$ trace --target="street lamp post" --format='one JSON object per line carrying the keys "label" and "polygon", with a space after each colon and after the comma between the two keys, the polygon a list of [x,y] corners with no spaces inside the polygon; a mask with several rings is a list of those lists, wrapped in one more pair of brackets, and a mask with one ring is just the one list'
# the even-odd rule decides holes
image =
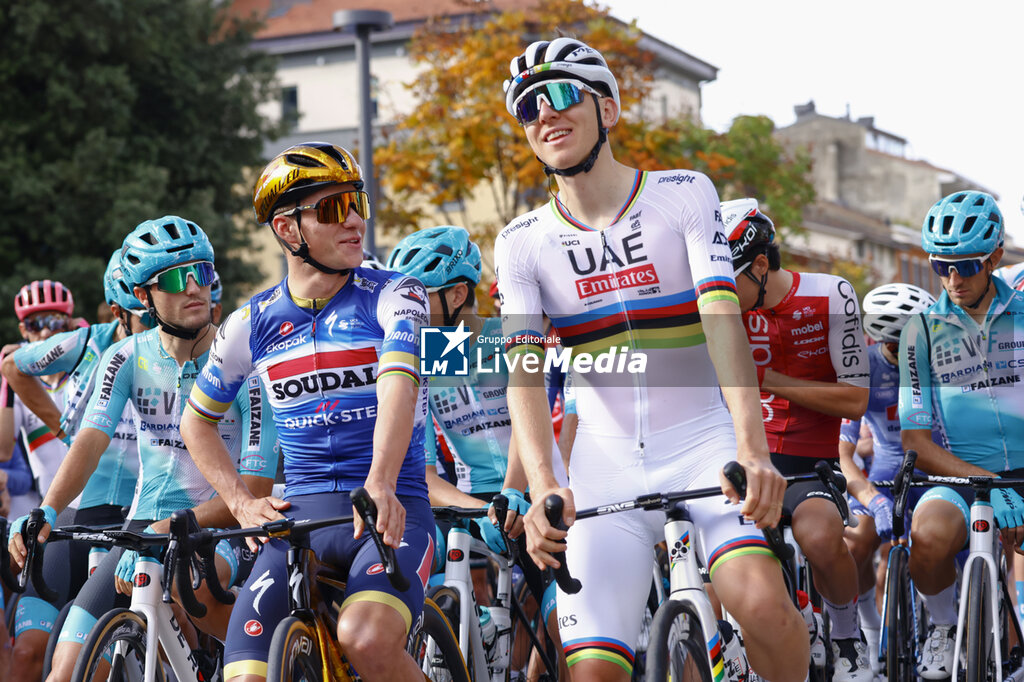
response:
{"label": "street lamp post", "polygon": [[[359,134],[359,159],[364,174],[366,191],[370,194],[371,205],[376,210],[377,189],[374,172],[371,109],[370,84],[370,33],[375,30],[385,30],[393,24],[390,12],[373,10],[340,10],[333,13],[333,27],[336,31],[351,27],[356,31],[356,58],[358,69],[360,111]],[[376,256],[375,245],[374,218],[367,219],[366,246]]]}

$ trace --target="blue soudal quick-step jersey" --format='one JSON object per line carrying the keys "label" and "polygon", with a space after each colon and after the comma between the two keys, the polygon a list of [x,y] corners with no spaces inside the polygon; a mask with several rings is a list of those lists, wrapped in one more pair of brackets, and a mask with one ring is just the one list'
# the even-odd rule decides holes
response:
{"label": "blue soudal quick-step jersey", "polygon": [[[357,268],[338,292],[318,310],[296,304],[288,290],[286,281],[257,295],[227,318],[211,349],[210,358],[194,388],[189,403],[199,416],[215,422],[251,374],[259,376],[267,391],[283,453],[287,496],[351,490],[363,484],[370,469],[377,412],[376,381],[385,374],[400,373],[419,385],[419,327],[427,321],[427,295],[420,281],[391,272]],[[397,481],[398,494],[426,497],[423,446],[427,394],[421,386],[412,435]]]}
{"label": "blue soudal quick-step jersey", "polygon": [[[891,363],[882,355],[882,344],[873,344],[866,349],[870,368],[870,395],[866,412],[862,419],[854,420],[843,419],[839,440],[855,444],[858,442],[862,420],[870,426],[873,442],[873,454],[869,475],[871,480],[892,480],[902,461],[904,452],[901,440],[901,431],[898,408],[899,368]],[[934,442],[944,446],[941,430],[936,426],[933,433]]]}
{"label": "blue soudal quick-step jersey", "polygon": [[[97,383],[96,379],[101,356],[113,343],[119,322],[92,325],[56,335],[42,341],[24,346],[15,353],[13,359],[21,372],[36,376],[44,376],[63,372],[68,374],[62,407],[61,427],[73,439],[77,433],[89,398]],[[102,505],[126,506],[131,504],[138,478],[139,464],[133,409],[129,403],[122,414],[107,449],[102,455],[97,466],[81,495],[80,508],[84,509]]]}
{"label": "blue soudal quick-step jersey", "polygon": [[[199,471],[180,438],[180,419],[189,393],[209,352],[181,365],[163,350],[157,328],[129,337],[111,346],[101,358],[96,387],[89,402],[81,428],[97,428],[112,437],[127,404],[134,406],[140,465],[140,478],[129,518],[147,520],[164,519],[177,510],[193,507],[212,498],[215,490]],[[253,377],[225,410],[225,416],[219,423],[220,433],[241,474],[273,479],[277,466],[276,430],[271,420],[266,419],[268,405],[257,377]]]}
{"label": "blue soudal quick-step jersey", "polygon": [[944,430],[949,450],[960,459],[997,474],[1024,466],[1024,294],[1013,290],[1002,280],[994,277],[991,282],[997,291],[981,327],[943,292],[936,304],[908,321],[901,335],[899,412],[902,429],[927,429],[937,420]]}

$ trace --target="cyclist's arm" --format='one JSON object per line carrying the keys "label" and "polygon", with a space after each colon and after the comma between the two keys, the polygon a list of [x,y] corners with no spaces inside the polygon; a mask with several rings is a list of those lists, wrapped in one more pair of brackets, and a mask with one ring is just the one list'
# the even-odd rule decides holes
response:
{"label": "cyclist's arm", "polygon": [[901,440],[905,450],[914,450],[918,452],[916,467],[925,473],[943,476],[993,476],[994,474],[982,468],[964,461],[957,457],[952,453],[934,442],[931,429],[910,429],[904,428],[901,432]]}
{"label": "cyclist's arm", "polygon": [[0,380],[0,462],[10,461],[14,452],[15,443],[17,432],[14,403],[14,394],[5,380]]}
{"label": "cyclist's arm", "polygon": [[428,463],[425,467],[425,471],[431,506],[452,506],[473,508],[485,507],[485,503],[465,493],[449,482],[438,475],[436,466]]}
{"label": "cyclist's arm", "polygon": [[[199,526],[206,528],[229,528],[240,524],[221,497],[216,496],[192,508]],[[253,496],[259,498],[267,497],[271,494],[273,486],[273,479],[260,476],[242,475],[240,479],[242,483]],[[151,523],[152,530],[156,533],[167,533],[170,529],[170,517]]]}
{"label": "cyclist's arm", "polygon": [[519,451],[517,440],[513,431],[510,437],[509,447],[507,457],[507,464],[503,484],[503,489],[509,488],[513,488],[522,492],[526,491],[529,485],[527,477]]}
{"label": "cyclist's arm", "polygon": [[62,435],[61,420],[62,412],[37,377],[71,370],[79,357],[88,336],[84,330],[75,330],[53,336],[43,341],[22,346],[14,353],[6,355],[0,365],[0,370],[24,405],[36,415],[55,434]]}
{"label": "cyclist's arm", "polygon": [[861,417],[866,409],[869,398],[870,391],[867,387],[856,386],[843,382],[827,382],[791,377],[769,368],[766,372],[761,387],[763,391],[771,393],[807,408],[832,416],[854,419]]}
{"label": "cyclist's arm", "polygon": [[848,494],[856,499],[866,507],[878,492],[875,487],[864,475],[853,459],[856,448],[856,443],[852,443],[846,440],[839,440],[839,458],[842,474],[846,478]]}
{"label": "cyclist's arm", "polygon": [[103,430],[90,427],[81,429],[69,449],[46,493],[42,504],[53,508],[58,514],[68,506],[82,491],[97,467],[101,457],[108,447],[111,439]]}

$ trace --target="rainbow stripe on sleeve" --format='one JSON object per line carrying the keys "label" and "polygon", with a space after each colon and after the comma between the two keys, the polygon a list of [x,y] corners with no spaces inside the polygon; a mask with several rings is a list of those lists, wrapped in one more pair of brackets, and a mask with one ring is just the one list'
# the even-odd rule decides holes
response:
{"label": "rainbow stripe on sleeve", "polygon": [[395,374],[405,376],[412,380],[416,386],[419,386],[421,381],[418,369],[418,359],[416,355],[402,351],[386,351],[381,356],[378,365],[378,380],[383,377],[390,374]]}
{"label": "rainbow stripe on sleeve", "polygon": [[712,302],[722,300],[727,300],[739,304],[735,283],[733,280],[725,278],[707,278],[697,283],[696,288],[698,309]]}

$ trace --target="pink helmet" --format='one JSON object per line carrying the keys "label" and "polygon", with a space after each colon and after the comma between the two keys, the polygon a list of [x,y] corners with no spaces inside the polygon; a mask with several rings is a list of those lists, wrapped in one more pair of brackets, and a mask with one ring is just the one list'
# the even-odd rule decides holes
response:
{"label": "pink helmet", "polygon": [[15,312],[20,322],[33,313],[48,311],[61,312],[71,317],[74,307],[74,302],[72,294],[61,282],[47,279],[33,281],[21,288],[15,299]]}

